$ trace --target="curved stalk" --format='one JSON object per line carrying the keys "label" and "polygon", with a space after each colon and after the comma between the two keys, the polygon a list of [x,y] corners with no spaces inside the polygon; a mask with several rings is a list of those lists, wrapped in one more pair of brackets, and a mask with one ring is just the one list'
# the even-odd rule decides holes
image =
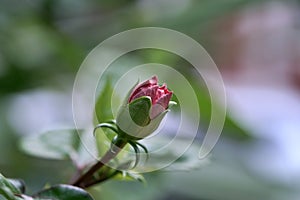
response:
{"label": "curved stalk", "polygon": [[118,133],[118,131],[116,127],[109,123],[103,123],[99,124],[94,128],[93,133],[95,135],[97,129],[100,128],[108,128],[115,132],[116,133]]}
{"label": "curved stalk", "polygon": [[94,165],[86,172],[82,175],[76,180],[75,179],[74,183],[71,185],[83,188],[85,188],[87,187],[87,183],[90,183],[93,178],[94,173],[99,170],[111,160],[114,159],[127,143],[127,140],[124,140],[120,138],[121,139],[117,139],[111,149],[107,151],[105,155]]}

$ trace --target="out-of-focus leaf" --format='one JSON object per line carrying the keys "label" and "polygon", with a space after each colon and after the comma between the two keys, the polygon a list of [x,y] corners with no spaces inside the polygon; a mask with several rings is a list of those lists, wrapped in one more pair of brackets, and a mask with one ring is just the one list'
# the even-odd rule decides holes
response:
{"label": "out-of-focus leaf", "polygon": [[[152,139],[150,144],[145,144],[149,151],[149,159],[142,164],[137,166],[133,171],[141,172],[145,172],[154,170],[175,171],[187,171],[201,168],[209,163],[209,158],[202,159],[198,159],[198,154],[200,149],[200,145],[194,142],[184,153],[181,148],[187,146],[191,141],[184,139],[177,139],[172,141],[170,138],[164,137],[157,137],[157,139]],[[159,150],[159,149],[163,147],[163,150]]]}
{"label": "out-of-focus leaf", "polygon": [[39,157],[50,159],[58,159],[60,160],[71,159],[77,155],[77,152],[80,146],[80,139],[79,135],[81,132],[74,129],[68,130],[58,130],[46,132],[40,135],[26,137],[21,141],[20,145],[22,150],[28,154]]}
{"label": "out-of-focus leaf", "polygon": [[215,1],[205,0],[200,1],[194,1],[190,5],[185,11],[181,13],[171,20],[167,18],[163,19],[159,16],[156,20],[156,25],[168,24],[168,28],[174,28],[193,32],[191,33],[195,33],[196,29],[195,25],[201,22],[201,26],[198,28],[198,32],[204,30],[207,26],[209,20],[220,18],[231,12],[233,12],[238,9],[240,9],[250,4],[258,3],[264,1],[252,0],[253,1],[245,0],[230,0],[226,1],[219,0]]}
{"label": "out-of-focus leaf", "polygon": [[93,198],[84,190],[80,188],[69,185],[58,185],[42,191],[38,193],[38,194],[33,197],[38,198],[47,199],[64,200],[93,200]]}
{"label": "out-of-focus leaf", "polygon": [[20,198],[14,195],[20,195],[22,192],[20,188],[10,180],[5,178],[4,176],[0,174],[0,200],[19,200]]}
{"label": "out-of-focus leaf", "polygon": [[[212,104],[214,104],[216,110],[218,110],[218,101],[214,102],[212,102],[216,100],[210,98],[211,97],[208,90],[202,85],[203,83],[199,81],[199,77],[195,77],[189,74],[189,76],[191,76],[190,80],[195,91],[199,105],[201,119],[200,123],[200,127],[203,132],[207,132],[206,131],[209,126],[211,122],[212,108]],[[240,141],[247,141],[253,138],[252,137],[246,130],[245,130],[240,127],[227,113],[225,119],[222,134],[223,135],[232,139]]]}
{"label": "out-of-focus leaf", "polygon": [[108,120],[111,120],[113,116],[112,111],[111,105],[111,101],[113,90],[110,79],[107,79],[107,80],[101,92],[96,101],[95,110],[95,118],[94,123],[95,125],[101,122],[104,122]]}
{"label": "out-of-focus leaf", "polygon": [[[20,195],[20,197],[18,197],[18,200],[35,200],[31,197],[26,195]],[[38,200],[47,200],[45,199],[39,199],[41,198],[37,199]]]}
{"label": "out-of-focus leaf", "polygon": [[19,179],[7,179],[13,186],[14,184],[14,187],[18,188],[18,189],[21,193],[25,193],[25,184],[23,180]]}
{"label": "out-of-focus leaf", "polygon": [[[95,116],[94,123],[95,125],[101,122],[105,122],[113,119],[112,107],[111,102],[120,102],[117,95],[112,96],[113,92],[113,88],[111,82],[111,81],[108,77],[105,83],[105,84],[102,88],[100,94],[97,99],[95,107]],[[105,152],[109,150],[111,143],[112,140],[115,135],[116,134],[109,129],[102,129],[98,128],[95,134],[96,143],[99,157],[103,156]],[[118,158],[121,158],[120,159],[126,155],[127,154],[123,151],[119,153]],[[124,149],[129,149],[129,148],[128,144]],[[112,100],[113,96],[115,99]]]}
{"label": "out-of-focus leaf", "polygon": [[16,198],[13,193],[9,188],[5,186],[1,186],[0,189],[0,200],[16,200]]}
{"label": "out-of-focus leaf", "polygon": [[21,194],[21,190],[12,183],[2,175],[0,173],[0,188],[7,188],[14,194]]}
{"label": "out-of-focus leaf", "polygon": [[[104,86],[103,86],[99,95],[96,101],[95,109],[94,124],[95,125],[96,125],[101,122],[106,122],[107,120],[111,120],[113,117],[111,106],[111,101],[113,90],[110,79],[107,79]],[[110,141],[112,140],[113,136],[112,131],[107,129],[97,129],[95,136],[98,152],[99,156],[102,156],[110,147]],[[106,133],[108,134],[103,134]]]}
{"label": "out-of-focus leaf", "polygon": [[73,158],[73,163],[77,163],[75,164],[80,168],[82,168],[86,166],[95,161],[95,155],[97,155],[97,148],[95,139],[91,132],[84,132],[80,137],[81,142],[79,147],[76,153],[78,154],[74,155],[73,154],[72,160]]}
{"label": "out-of-focus leaf", "polygon": [[70,129],[66,129],[64,130],[55,130],[43,133],[39,135],[25,137],[20,141],[19,146],[22,151],[29,155],[47,159],[64,160],[71,160],[75,166],[79,169],[81,169],[95,160],[94,156],[97,152],[96,143],[91,133],[87,133],[82,130]]}
{"label": "out-of-focus leaf", "polygon": [[139,173],[129,172],[123,172],[125,173],[120,173],[113,177],[113,179],[117,180],[128,181],[138,181],[144,183],[146,182],[144,177],[143,175]]}

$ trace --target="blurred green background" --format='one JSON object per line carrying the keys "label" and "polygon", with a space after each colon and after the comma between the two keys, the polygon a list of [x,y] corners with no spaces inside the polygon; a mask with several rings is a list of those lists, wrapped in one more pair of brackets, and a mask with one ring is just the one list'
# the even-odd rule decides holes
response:
{"label": "blurred green background", "polygon": [[[18,149],[19,138],[32,134],[36,134],[56,128],[73,127],[72,114],[72,89],[74,80],[81,63],[90,51],[101,42],[107,38],[122,31],[138,27],[155,26],[173,29],[188,35],[200,43],[207,50],[218,66],[224,79],[228,101],[228,114],[222,135],[211,156],[210,164],[199,169],[180,172],[154,172],[146,174],[147,186],[137,182],[109,181],[91,191],[96,199],[153,199],[166,200],[170,199],[249,200],[257,199],[264,200],[295,200],[300,198],[300,122],[300,37],[300,1],[244,0],[132,0],[88,0],[84,1],[58,0],[0,0],[0,172],[7,177],[23,178],[28,186],[28,193],[33,193],[47,184],[63,183],[74,170],[67,161],[50,161],[27,156]],[[157,50],[146,50],[142,52],[134,52],[124,59],[124,67],[134,63],[156,62],[172,66],[187,66],[182,73],[191,80],[199,94],[202,122],[197,143],[201,143],[201,132],[206,130],[210,115],[210,103],[207,95],[205,87],[194,80],[193,71],[185,61],[171,54]]]}

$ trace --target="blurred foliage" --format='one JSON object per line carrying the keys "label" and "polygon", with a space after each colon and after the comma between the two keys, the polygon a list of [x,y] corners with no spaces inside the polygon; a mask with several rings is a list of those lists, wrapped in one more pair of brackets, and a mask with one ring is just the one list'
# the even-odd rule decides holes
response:
{"label": "blurred foliage", "polygon": [[[21,135],[13,125],[24,123],[17,121],[10,122],[10,107],[17,96],[36,89],[53,89],[66,93],[70,91],[77,71],[81,63],[90,50],[105,39],[127,29],[145,26],[159,26],[173,29],[185,33],[201,43],[210,52],[214,52],[213,37],[211,33],[212,27],[217,21],[249,6],[258,5],[267,1],[261,0],[186,0],[182,1],[160,0],[149,1],[143,0],[124,0],[120,1],[98,0],[75,1],[67,0],[0,0],[0,133],[0,172],[9,177],[19,177],[25,180],[28,186],[28,192],[32,193],[49,183],[53,184],[63,182],[75,171],[70,165],[70,161],[57,161],[41,160],[26,156],[20,152],[17,146]],[[101,187],[91,189],[92,193],[101,199],[186,199],[283,199],[296,191],[265,179],[250,171],[242,163],[242,159],[237,150],[249,141],[250,135],[228,116],[220,143],[222,147],[229,139],[231,147],[236,149],[215,149],[212,163],[209,167],[189,173],[185,172],[176,173],[147,173],[148,186],[133,182],[133,183],[113,181],[108,182]],[[199,91],[198,96],[203,122],[201,129],[206,130],[210,115],[210,102],[206,87],[199,82],[199,77],[195,77],[194,72],[187,62],[169,53],[156,50],[146,50],[142,52],[131,52],[124,60],[120,58],[123,69],[111,73],[118,76],[133,63],[138,64],[150,62],[155,62],[173,66],[186,66],[187,71],[180,71],[193,83],[193,87]]]}
{"label": "blurred foliage", "polygon": [[24,183],[18,180],[14,179],[8,179],[3,176],[0,173],[0,199],[3,200],[40,200],[59,199],[70,200],[74,199],[83,200],[93,200],[93,198],[84,190],[83,189],[68,185],[57,185],[46,189],[36,194],[32,197],[23,194],[25,191],[25,187]]}
{"label": "blurred foliage", "polygon": [[[89,150],[97,148],[97,153],[94,157],[102,156],[105,152],[110,151],[112,137],[106,137],[113,133],[106,129],[95,132],[94,138],[91,138],[91,134],[84,131],[73,129],[64,129],[51,131],[36,135],[31,135],[23,138],[20,143],[21,150],[30,155],[46,159],[50,159],[72,161],[74,167],[79,174],[86,170],[85,168],[90,166],[95,160]],[[127,171],[121,169],[130,167],[137,157],[132,158],[128,158],[130,150],[128,145],[118,154],[117,159],[110,161],[115,163],[112,168],[106,166],[97,172],[101,177],[101,173],[106,174],[118,175],[112,177],[112,179],[123,180],[135,180],[144,182],[143,175],[139,172],[146,172],[160,170],[184,171],[201,168],[208,163],[208,159],[194,159],[200,148],[199,144],[190,145],[191,140],[182,139],[178,139],[171,145],[165,146],[163,151],[157,151],[162,146],[169,143],[170,138],[166,137],[160,137],[148,144],[150,152],[149,159],[141,165]],[[112,97],[113,90],[109,78],[103,87],[102,91],[97,99],[95,107],[95,120],[100,121],[112,119],[111,109],[111,105],[107,103]],[[55,187],[39,193],[38,197],[44,198],[48,195],[59,198],[66,197],[63,193],[64,190],[73,197],[72,189],[67,186]],[[188,151],[183,152],[177,149],[178,146],[185,147],[190,146]],[[90,138],[89,144],[83,142],[86,137]],[[120,168],[120,170],[115,170],[114,167]],[[88,145],[88,150],[85,145]]]}

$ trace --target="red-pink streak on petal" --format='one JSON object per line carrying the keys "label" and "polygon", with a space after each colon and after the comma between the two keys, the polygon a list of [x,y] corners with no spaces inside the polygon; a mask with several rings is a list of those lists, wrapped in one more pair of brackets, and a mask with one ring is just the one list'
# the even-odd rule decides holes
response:
{"label": "red-pink streak on petal", "polygon": [[130,101],[131,102],[133,100],[143,96],[147,96],[151,97],[152,105],[153,103],[153,99],[154,101],[158,88],[158,87],[156,84],[155,86],[151,86],[148,88],[142,88],[138,93],[133,96],[132,97]]}
{"label": "red-pink streak on petal", "polygon": [[158,80],[157,76],[153,76],[153,77],[150,78],[152,79],[149,79],[139,84],[135,87],[130,95],[129,100],[128,98],[128,102],[131,102],[132,101],[134,96],[136,96],[136,94],[140,92],[143,88],[147,88],[154,85],[157,85],[158,81]]}
{"label": "red-pink streak on petal", "polygon": [[166,109],[168,108],[168,105],[170,100],[172,96],[172,92],[169,92],[169,93],[162,96],[155,102],[155,104],[159,104],[160,105]]}

